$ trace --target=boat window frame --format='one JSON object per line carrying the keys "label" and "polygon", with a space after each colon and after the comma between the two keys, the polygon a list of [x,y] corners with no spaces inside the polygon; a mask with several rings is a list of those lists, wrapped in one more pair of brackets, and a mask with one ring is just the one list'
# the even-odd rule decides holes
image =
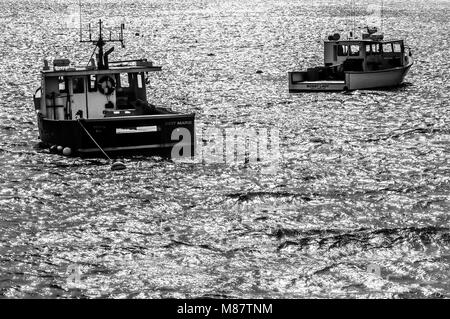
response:
{"label": "boat window frame", "polygon": [[144,81],[143,83],[143,74],[141,73],[137,73],[136,79],[137,81],[137,88],[139,89],[143,89],[144,86],[143,85]]}
{"label": "boat window frame", "polygon": [[97,90],[97,75],[95,74],[90,74],[89,76],[88,74],[87,91],[90,92],[96,92]]}
{"label": "boat window frame", "polygon": [[[349,46],[346,44],[337,44],[337,56],[340,57],[345,57],[349,56]],[[345,51],[344,49],[345,47]]]}
{"label": "boat window frame", "polygon": [[[378,55],[382,54],[382,50],[380,50],[381,48],[381,44],[379,43],[372,43],[370,44],[371,48],[371,51],[370,49],[371,55]],[[373,49],[376,48],[376,51]]]}
{"label": "boat window frame", "polygon": [[[131,87],[130,74],[128,73],[119,73],[118,77],[119,81],[118,80],[120,88],[130,89],[129,88]],[[125,86],[124,87],[124,83],[125,81],[127,85]]]}
{"label": "boat window frame", "polygon": [[[387,42],[389,43],[383,43],[382,46],[382,52],[385,53],[391,54],[394,53],[393,48],[393,43],[391,42]],[[385,48],[389,48],[391,50],[389,51],[385,50]]]}
{"label": "boat window frame", "polygon": [[[73,94],[85,94],[86,92],[86,87],[85,83],[87,78],[86,76],[76,76],[72,78],[73,92]],[[82,86],[79,86],[79,84],[75,82],[79,81],[80,79],[82,82]],[[78,90],[81,88],[82,88],[82,90]]]}
{"label": "boat window frame", "polygon": [[58,81],[58,90],[59,94],[64,93],[68,93],[68,81],[67,77],[63,76],[59,76],[57,77]]}
{"label": "boat window frame", "polygon": [[[361,51],[362,49],[360,44],[351,44],[349,45],[348,46],[348,56],[357,57],[359,57],[361,53]],[[353,52],[352,48],[357,46],[358,50],[357,52]]]}
{"label": "boat window frame", "polygon": [[[402,46],[403,48],[402,43],[403,42],[394,42],[392,43],[393,53],[402,53],[403,51]],[[395,46],[398,46],[399,50],[397,50],[399,51],[395,50]]]}

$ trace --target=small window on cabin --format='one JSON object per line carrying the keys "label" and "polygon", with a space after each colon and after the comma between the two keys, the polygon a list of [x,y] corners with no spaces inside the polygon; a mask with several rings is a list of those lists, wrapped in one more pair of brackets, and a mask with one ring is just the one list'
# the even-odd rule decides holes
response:
{"label": "small window on cabin", "polygon": [[141,74],[137,74],[137,80],[138,88],[142,89],[143,87],[143,78],[142,80],[143,75]]}
{"label": "small window on cabin", "polygon": [[85,93],[85,89],[84,87],[85,79],[82,77],[78,77],[80,78],[74,78],[73,81],[73,93],[76,94],[80,94]]}
{"label": "small window on cabin", "polygon": [[346,45],[338,45],[338,56],[347,56],[348,54],[348,46]]}
{"label": "small window on cabin", "polygon": [[393,46],[393,51],[397,53],[401,53],[402,49],[401,51],[401,44],[399,43],[394,43]]}
{"label": "small window on cabin", "polygon": [[366,45],[365,49],[366,51],[366,55],[370,55],[371,53],[371,46],[370,45]]}
{"label": "small window on cabin", "polygon": [[389,44],[383,44],[383,52],[388,53],[392,53],[392,47],[391,43],[387,43]]}
{"label": "small window on cabin", "polygon": [[379,47],[379,45],[377,44],[372,44],[371,46],[371,50],[372,54],[378,54],[380,52]]}
{"label": "small window on cabin", "polygon": [[66,90],[66,82],[65,78],[61,76],[61,77],[58,78],[59,91],[60,93],[64,93],[68,92]]}
{"label": "small window on cabin", "polygon": [[127,73],[121,73],[120,76],[120,86],[123,88],[128,88],[130,86],[129,83],[129,77]]}
{"label": "small window on cabin", "polygon": [[89,92],[93,92],[97,91],[96,81],[96,77],[95,75],[91,75],[89,76],[88,85],[88,90]]}
{"label": "small window on cabin", "polygon": [[360,50],[360,46],[358,45],[351,45],[350,48],[350,56],[359,56]]}

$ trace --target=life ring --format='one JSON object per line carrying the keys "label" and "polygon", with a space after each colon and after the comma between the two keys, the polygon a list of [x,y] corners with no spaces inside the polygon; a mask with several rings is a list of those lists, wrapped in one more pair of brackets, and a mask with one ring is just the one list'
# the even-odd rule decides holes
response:
{"label": "life ring", "polygon": [[99,91],[99,92],[105,95],[111,95],[114,91],[116,87],[116,85],[115,81],[112,77],[108,76],[105,76],[98,80],[97,86]]}

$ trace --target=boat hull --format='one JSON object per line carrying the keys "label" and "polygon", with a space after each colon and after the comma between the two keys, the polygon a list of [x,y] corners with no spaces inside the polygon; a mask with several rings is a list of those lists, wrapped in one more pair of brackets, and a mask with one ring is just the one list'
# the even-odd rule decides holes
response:
{"label": "boat hull", "polygon": [[305,81],[294,83],[292,81],[292,76],[296,73],[292,71],[289,75],[289,93],[311,92],[330,91],[341,91],[345,90],[346,86],[346,81]]}
{"label": "boat hull", "polygon": [[403,81],[412,64],[410,64],[404,67],[399,67],[391,69],[378,71],[366,72],[346,72],[346,85],[349,90],[368,89],[391,87],[399,86]]}
{"label": "boat hull", "polygon": [[74,155],[82,157],[95,157],[104,156],[101,151],[85,130],[85,128],[105,152],[112,155],[125,154],[141,154],[156,155],[164,157],[171,157],[175,146],[179,149],[183,149],[184,154],[177,155],[193,157],[195,145],[195,114],[169,114],[119,117],[96,119],[67,120],[52,120],[44,118],[41,114],[38,114],[38,122],[40,138],[46,147],[56,146],[69,147]]}
{"label": "boat hull", "polygon": [[408,59],[408,62],[405,66],[382,70],[375,71],[359,72],[351,71],[345,72],[345,81],[329,81],[325,80],[321,81],[302,81],[302,79],[307,72],[289,72],[288,76],[289,84],[289,92],[294,93],[320,91],[333,91],[354,90],[358,90],[382,88],[394,87],[400,85],[403,81],[406,75],[413,64],[412,59]]}

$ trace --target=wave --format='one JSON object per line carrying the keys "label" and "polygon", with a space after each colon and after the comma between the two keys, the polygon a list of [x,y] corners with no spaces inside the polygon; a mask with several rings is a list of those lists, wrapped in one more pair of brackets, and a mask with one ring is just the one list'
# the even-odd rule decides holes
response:
{"label": "wave", "polygon": [[401,244],[418,245],[421,247],[433,246],[443,247],[450,244],[450,228],[440,227],[408,227],[404,228],[393,228],[373,229],[363,228],[351,231],[330,229],[326,230],[321,229],[317,230],[300,231],[293,229],[279,228],[270,235],[282,241],[277,250],[281,250],[290,246],[297,246],[301,249],[311,246],[315,246],[320,249],[325,249],[329,250],[352,245],[356,245],[363,249],[392,248]]}

